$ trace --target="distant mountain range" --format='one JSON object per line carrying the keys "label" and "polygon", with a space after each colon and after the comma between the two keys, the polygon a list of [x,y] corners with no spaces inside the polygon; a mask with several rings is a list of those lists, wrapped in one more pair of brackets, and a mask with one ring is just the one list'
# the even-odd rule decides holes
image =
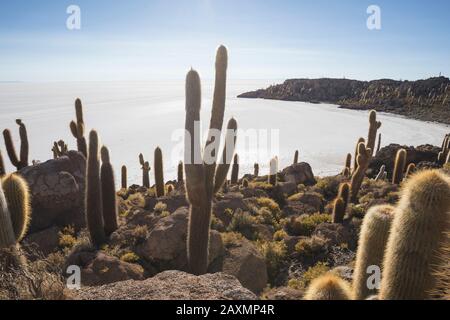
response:
{"label": "distant mountain range", "polygon": [[294,79],[286,80],[283,84],[273,85],[267,88],[241,94],[238,98],[256,98],[317,103],[330,103],[339,105],[343,108],[363,110],[373,109],[380,111],[398,114],[425,121],[435,121],[450,124],[450,79],[442,76],[424,80],[410,81],[399,81],[388,79],[384,79],[369,81],[360,81],[356,80],[324,78],[320,79]]}

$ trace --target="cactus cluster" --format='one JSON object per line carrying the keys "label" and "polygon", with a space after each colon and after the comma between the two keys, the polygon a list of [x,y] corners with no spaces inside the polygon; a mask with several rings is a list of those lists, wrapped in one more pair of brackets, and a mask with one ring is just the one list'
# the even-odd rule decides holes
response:
{"label": "cactus cluster", "polygon": [[72,134],[77,141],[77,147],[78,151],[82,153],[86,158],[87,156],[87,145],[86,140],[84,136],[85,126],[84,124],[83,113],[82,103],[80,99],[76,99],[75,104],[76,117],[76,121],[71,121],[70,124],[70,129]]}
{"label": "cactus cluster", "polygon": [[62,140],[59,140],[57,143],[56,140],[53,144],[52,150],[53,154],[53,158],[56,159],[64,155],[68,152],[68,147],[66,143]]}
{"label": "cactus cluster", "polygon": [[[185,140],[185,174],[187,197],[190,207],[187,247],[188,259],[188,267],[191,273],[198,275],[206,273],[208,265],[209,236],[211,220],[212,198],[225,182],[235,147],[237,124],[233,118],[229,122],[224,147],[222,160],[218,165],[216,148],[205,163],[198,130],[200,124],[201,92],[200,77],[196,71],[190,69],[186,78],[186,132],[187,136]],[[213,142],[217,148],[220,143],[220,137],[211,136],[214,132],[222,130],[225,106],[227,66],[228,62],[227,51],[224,46],[220,46],[217,52],[216,61],[216,70],[214,94],[209,134],[204,150],[208,150]]]}
{"label": "cactus cluster", "polygon": [[156,189],[156,193],[157,197],[161,197],[165,195],[165,187],[163,169],[163,158],[162,151],[158,146],[155,150],[154,155],[154,170]]}
{"label": "cactus cluster", "polygon": [[11,162],[17,169],[17,171],[26,167],[29,165],[28,158],[29,150],[29,146],[27,132],[25,124],[19,119],[17,119],[16,122],[19,127],[19,132],[21,144],[19,158],[17,155],[11,133],[9,129],[4,129],[3,133],[6,149]]}
{"label": "cactus cluster", "polygon": [[100,167],[99,148],[99,141],[97,132],[93,129],[89,135],[89,149],[87,162],[86,195],[86,202],[85,206],[86,212],[86,220],[92,244],[98,247],[105,243],[108,236],[117,229],[117,209],[115,189],[114,176],[113,170],[110,162],[108,149],[102,146],[101,155],[102,164]]}
{"label": "cactus cluster", "polygon": [[150,188],[150,180],[149,173],[151,169],[150,165],[148,161],[145,161],[143,154],[140,154],[139,157],[139,161],[141,165],[142,173],[142,185],[146,188]]}

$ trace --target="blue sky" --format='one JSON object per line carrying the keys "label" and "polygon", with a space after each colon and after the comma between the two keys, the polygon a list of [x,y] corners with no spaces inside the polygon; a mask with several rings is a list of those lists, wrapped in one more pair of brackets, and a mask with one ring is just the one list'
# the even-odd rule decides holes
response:
{"label": "blue sky", "polygon": [[[450,73],[450,0],[421,1],[417,0],[345,0],[276,0],[130,0],[126,1],[104,0],[17,0],[0,2],[0,81],[60,81],[182,79],[191,66],[199,70],[206,79],[212,76],[215,47],[223,43],[230,49],[230,77],[238,79],[279,79],[301,77],[342,77],[366,80],[378,78],[415,79]],[[81,8],[81,29],[73,31],[66,29],[67,7],[73,3]],[[367,7],[374,4],[381,8],[381,30],[370,31],[366,26]]]}

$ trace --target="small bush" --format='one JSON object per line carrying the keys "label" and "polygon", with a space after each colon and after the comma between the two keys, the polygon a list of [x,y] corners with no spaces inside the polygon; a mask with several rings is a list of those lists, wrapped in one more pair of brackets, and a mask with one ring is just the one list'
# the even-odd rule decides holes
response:
{"label": "small bush", "polygon": [[269,191],[273,189],[273,186],[269,183],[265,181],[266,182],[257,181],[249,183],[249,187],[255,189],[261,189],[267,191]]}
{"label": "small bush", "polygon": [[265,257],[269,279],[269,281],[272,285],[275,281],[276,277],[280,271],[281,267],[285,263],[287,255],[287,249],[286,244],[282,241],[278,241],[274,242],[258,242],[257,244],[260,251],[263,255]]}
{"label": "small bush", "polygon": [[256,221],[254,217],[247,212],[242,211],[241,209],[237,209],[226,231],[233,232],[239,232],[243,235],[250,240],[254,240],[256,237],[256,235],[253,227]]}
{"label": "small bush", "polygon": [[265,207],[269,209],[274,215],[278,215],[280,211],[280,207],[279,206],[273,199],[265,197],[261,197],[263,198],[257,198],[257,204],[261,207]]}
{"label": "small bush", "polygon": [[155,213],[160,214],[167,210],[167,204],[166,204],[162,202],[158,202],[155,206],[154,209]]}
{"label": "small bush", "polygon": [[135,194],[130,195],[127,200],[127,205],[131,207],[135,207],[144,208],[145,206],[145,199],[143,195],[139,193],[135,193]]}
{"label": "small bush", "polygon": [[221,234],[223,243],[225,247],[226,248],[230,248],[238,246],[239,244],[244,238],[240,233],[234,232],[226,232]]}
{"label": "small bush", "polygon": [[324,274],[328,272],[329,272],[330,268],[329,268],[327,263],[319,262],[318,262],[315,266],[311,267],[304,273],[300,279],[293,279],[289,280],[288,285],[290,287],[294,289],[301,290],[303,290],[307,288],[311,282],[311,281]]}
{"label": "small bush", "polygon": [[133,252],[128,252],[130,253],[125,253],[125,254],[121,256],[120,260],[126,262],[131,263],[135,263],[139,261],[140,257]]}
{"label": "small bush", "polygon": [[320,178],[314,188],[321,192],[322,193],[324,197],[328,200],[334,199],[337,196],[338,192],[339,186],[343,180],[342,176],[338,176],[334,177],[325,177],[321,179]]}
{"label": "small bush", "polygon": [[326,240],[320,237],[314,236],[306,239],[302,239],[296,244],[295,249],[296,253],[297,253],[302,256],[307,257],[313,257],[323,250],[326,244]]}
{"label": "small bush", "polygon": [[290,231],[293,235],[298,236],[311,236],[311,235],[319,224],[324,223],[331,223],[332,219],[330,214],[323,214],[317,213],[312,215],[302,215],[296,218],[293,217],[287,224],[288,231]]}
{"label": "small bush", "polygon": [[132,236],[134,237],[136,242],[141,242],[145,240],[148,236],[149,232],[148,229],[149,228],[145,225],[141,226],[136,226],[132,231]]}
{"label": "small bush", "polygon": [[276,231],[273,236],[273,240],[276,241],[281,241],[288,237],[288,235],[285,230],[281,229],[281,230]]}

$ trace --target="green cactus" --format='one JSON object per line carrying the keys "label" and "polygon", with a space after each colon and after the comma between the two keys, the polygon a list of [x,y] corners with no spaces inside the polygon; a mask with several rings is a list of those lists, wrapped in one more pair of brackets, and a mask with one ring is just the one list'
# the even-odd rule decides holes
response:
{"label": "green cactus", "polygon": [[439,258],[437,254],[447,238],[445,234],[449,229],[450,193],[450,178],[437,170],[429,170],[415,173],[403,186],[399,203],[396,209],[385,253],[383,265],[384,269],[379,296],[381,300],[422,300],[430,298],[430,291],[435,287],[437,279],[434,268],[439,264]]}
{"label": "green cactus", "polygon": [[150,188],[150,180],[149,173],[151,169],[149,162],[145,161],[143,156],[141,153],[139,156],[139,160],[140,162],[143,175],[143,186],[147,188]]}
{"label": "green cactus", "polygon": [[184,176],[183,178],[184,173],[183,168],[183,163],[181,160],[178,165],[177,172],[177,180],[180,184],[181,183],[184,181]]}
{"label": "green cactus", "polygon": [[358,146],[357,165],[357,170],[353,173],[351,181],[351,200],[354,204],[357,200],[358,193],[364,179],[367,168],[368,168],[372,151],[368,147],[367,149],[364,143],[360,143]]}
{"label": "green cactus", "polygon": [[113,168],[111,164],[109,154],[109,150],[104,145],[101,149],[101,159],[102,163],[100,172],[102,201],[103,216],[104,226],[104,231],[106,236],[110,236],[113,232],[117,230],[118,226],[117,219],[117,204],[115,188],[115,184],[114,173]]}
{"label": "green cactus", "polygon": [[23,239],[27,232],[31,217],[31,210],[29,190],[27,182],[20,176],[16,174],[10,174],[2,179],[2,185],[4,194],[6,198],[8,208],[13,226],[14,233],[16,236],[16,241],[19,242]]}
{"label": "green cactus", "polygon": [[392,179],[392,183],[397,185],[401,183],[403,180],[406,163],[407,153],[408,152],[404,149],[399,149],[396,155],[394,170]]}
{"label": "green cactus", "polygon": [[238,184],[239,170],[239,158],[237,153],[234,157],[233,165],[232,167],[231,180],[231,184],[234,185]]}
{"label": "green cactus", "polygon": [[155,150],[154,155],[154,170],[156,189],[156,193],[157,197],[161,197],[165,195],[165,188],[163,170],[163,160],[162,151],[158,146]]}
{"label": "green cactus", "polygon": [[82,153],[86,158],[87,156],[87,145],[86,140],[84,136],[84,131],[85,129],[83,116],[82,103],[80,99],[76,99],[75,103],[76,117],[76,122],[71,120],[70,127],[72,134],[77,141],[77,147],[78,151]]}
{"label": "green cactus", "polygon": [[328,273],[314,279],[309,286],[306,291],[304,298],[306,300],[318,301],[321,300],[351,300],[351,288],[349,284],[345,281],[337,276],[330,273]]}
{"label": "green cactus", "polygon": [[96,131],[92,130],[89,136],[89,151],[87,161],[86,197],[86,221],[92,244],[98,247],[105,243],[106,239],[104,228],[103,212],[102,189],[100,175],[99,143],[98,139],[98,135]]}
{"label": "green cactus", "polygon": [[19,126],[20,139],[21,143],[20,152],[20,160],[17,156],[14,145],[11,135],[10,131],[6,128],[3,132],[3,134],[8,155],[12,164],[17,168],[17,171],[28,166],[29,165],[28,161],[29,145],[28,141],[27,132],[25,125],[20,119],[17,119],[16,122]]}
{"label": "green cactus", "polygon": [[[198,275],[206,273],[208,265],[208,255],[212,202],[213,195],[224,183],[234,150],[235,133],[227,133],[225,144],[227,148],[223,153],[223,159],[228,160],[217,167],[217,152],[213,152],[210,159],[205,163],[200,141],[198,134],[200,117],[201,97],[200,77],[196,71],[190,70],[186,78],[186,117],[185,128],[188,134],[185,140],[185,175],[187,196],[190,206],[187,246],[188,260],[188,267],[191,273]],[[225,103],[226,91],[227,49],[222,46],[217,50],[216,63],[216,76],[212,111],[210,125],[210,129],[205,149],[213,142],[217,148],[220,143],[220,136],[213,140],[212,133],[216,130],[222,131]],[[220,177],[217,175],[221,170]],[[232,121],[230,119],[229,128]]]}
{"label": "green cactus", "polygon": [[278,157],[274,157],[270,162],[270,168],[269,179],[269,183],[274,186],[278,185],[277,184],[278,163]]}
{"label": "green cactus", "polygon": [[370,266],[377,266],[381,269],[387,242],[394,214],[395,207],[388,205],[381,205],[370,208],[364,218],[362,225],[360,234],[353,280],[353,297],[357,300],[363,300],[370,296],[377,294],[377,289],[369,289],[368,282],[370,274],[367,271]]}
{"label": "green cactus", "polygon": [[298,164],[299,158],[299,152],[297,149],[295,152],[294,160],[293,164]]}
{"label": "green cactus", "polygon": [[353,173],[356,172],[358,165],[357,161],[358,153],[358,148],[360,143],[364,143],[365,145],[365,139],[361,137],[362,138],[359,138],[357,143],[356,146],[355,151],[354,158]]}
{"label": "green cactus", "polygon": [[256,163],[254,165],[254,176],[257,177],[259,176],[259,165],[260,164]]}
{"label": "green cactus", "polygon": [[121,168],[121,188],[123,189],[127,189],[127,168],[124,164]]}

